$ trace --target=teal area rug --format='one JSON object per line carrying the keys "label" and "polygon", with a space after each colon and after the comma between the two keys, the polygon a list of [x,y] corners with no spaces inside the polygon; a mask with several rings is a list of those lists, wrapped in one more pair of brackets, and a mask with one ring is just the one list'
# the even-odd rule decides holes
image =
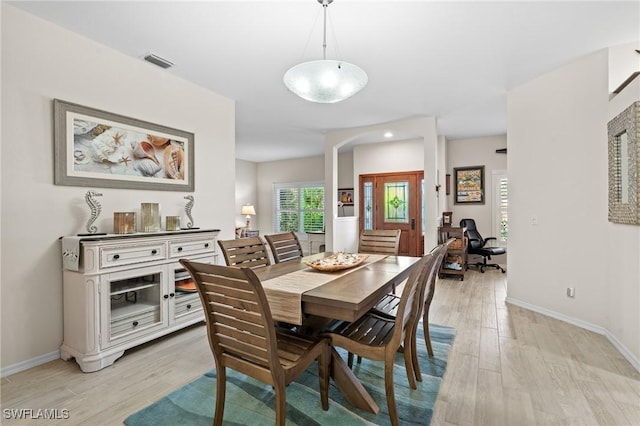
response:
{"label": "teal area rug", "polygon": [[[381,412],[377,415],[351,407],[331,380],[329,396],[329,411],[323,411],[320,402],[317,372],[315,365],[287,387],[287,425],[390,425],[384,389],[384,366],[382,362],[363,359],[360,365],[355,365],[353,370],[355,374],[380,407]],[[446,367],[449,351],[455,335],[455,329],[431,324],[429,328],[435,357],[431,358],[427,355],[421,326],[419,329],[418,344],[421,372],[424,380],[417,383],[419,389],[411,390],[408,384],[403,356],[397,354],[394,380],[396,400],[402,425],[429,425],[436,399]],[[128,426],[186,426],[211,425],[214,410],[216,373],[215,369],[129,417],[123,422]],[[227,368],[227,386],[224,416],[224,425],[273,425],[275,418],[274,402],[276,397],[270,386]],[[340,352],[345,360],[347,354]]]}

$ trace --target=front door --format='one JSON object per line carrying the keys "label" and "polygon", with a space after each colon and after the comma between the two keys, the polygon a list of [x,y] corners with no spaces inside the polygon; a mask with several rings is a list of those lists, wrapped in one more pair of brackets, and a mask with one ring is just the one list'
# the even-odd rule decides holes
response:
{"label": "front door", "polygon": [[409,172],[376,174],[360,175],[360,232],[364,229],[401,229],[399,255],[414,256],[421,256],[423,251],[422,220],[422,193],[423,171]]}

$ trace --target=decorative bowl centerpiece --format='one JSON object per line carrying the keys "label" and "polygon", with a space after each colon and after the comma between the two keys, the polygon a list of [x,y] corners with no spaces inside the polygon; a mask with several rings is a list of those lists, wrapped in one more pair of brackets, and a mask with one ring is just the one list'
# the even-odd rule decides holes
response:
{"label": "decorative bowl centerpiece", "polygon": [[357,266],[364,262],[367,259],[368,255],[360,254],[353,254],[340,252],[333,255],[314,261],[303,261],[306,265],[318,271],[331,272],[352,268]]}

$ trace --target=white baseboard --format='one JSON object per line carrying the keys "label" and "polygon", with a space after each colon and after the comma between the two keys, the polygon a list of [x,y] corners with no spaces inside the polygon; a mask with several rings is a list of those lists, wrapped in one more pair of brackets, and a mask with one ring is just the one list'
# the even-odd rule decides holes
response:
{"label": "white baseboard", "polygon": [[562,314],[548,309],[527,303],[518,299],[508,297],[504,300],[510,304],[517,306],[545,315],[594,332],[605,336],[632,366],[640,373],[640,360],[633,355],[617,338],[616,336],[603,327]]}
{"label": "white baseboard", "polygon": [[60,351],[56,349],[56,351],[46,354],[24,361],[12,365],[1,369],[0,372],[0,377],[4,378],[5,377],[37,366],[60,358]]}
{"label": "white baseboard", "polygon": [[[504,300],[510,304],[524,308],[574,325],[605,336],[613,345],[630,363],[640,373],[640,360],[633,355],[615,336],[603,327],[584,321],[544,308],[524,302],[518,299],[508,297]],[[4,378],[8,376],[60,358],[60,350],[46,354],[6,367],[0,370],[0,377]]]}

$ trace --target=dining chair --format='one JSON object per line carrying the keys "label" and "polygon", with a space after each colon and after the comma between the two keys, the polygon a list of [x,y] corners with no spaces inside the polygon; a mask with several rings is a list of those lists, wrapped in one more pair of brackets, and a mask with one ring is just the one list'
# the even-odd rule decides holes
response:
{"label": "dining chair", "polygon": [[218,240],[218,243],[224,256],[227,266],[234,266],[252,268],[262,267],[271,265],[265,243],[258,236],[231,240]]}
{"label": "dining chair", "polygon": [[302,258],[303,254],[302,248],[299,240],[297,236],[294,232],[283,233],[268,235],[264,235],[270,248],[276,264],[282,262]]}
{"label": "dining chair", "polygon": [[284,425],[286,418],[286,386],[298,377],[317,359],[318,364],[321,404],[324,411],[328,410],[329,367],[330,353],[327,339],[308,336],[276,328],[273,324],[270,308],[260,281],[253,270],[246,268],[239,268],[201,263],[181,259],[180,263],[188,270],[195,282],[204,309],[209,343],[215,362],[217,373],[214,425],[222,425],[224,410],[227,367],[270,385],[275,389],[276,425]]}
{"label": "dining chair", "polygon": [[[435,292],[435,287],[438,275],[438,271],[449,246],[455,239],[451,239],[446,242],[435,247],[428,253],[433,256],[433,260],[425,269],[424,273],[420,278],[418,285],[416,303],[412,317],[412,322],[410,326],[411,346],[413,370],[418,381],[422,381],[417,352],[417,330],[421,316],[423,321],[423,333],[425,342],[429,356],[434,357],[429,331],[428,320],[429,308]],[[390,318],[396,318],[398,308],[400,301],[400,297],[394,294],[388,294],[370,310],[372,313]]]}
{"label": "dining chair", "polygon": [[[363,230],[360,235],[358,247],[358,253],[375,254],[384,254],[398,256],[401,232],[400,228],[395,230]],[[392,288],[392,294],[393,292],[395,295],[396,287],[395,284]]]}
{"label": "dining chair", "polygon": [[415,375],[413,369],[409,329],[411,322],[412,307],[417,296],[416,290],[420,277],[424,274],[425,264],[434,260],[433,255],[429,254],[419,260],[412,270],[404,288],[398,308],[396,317],[392,319],[369,312],[357,320],[351,323],[342,323],[334,329],[320,335],[330,338],[332,346],[344,348],[352,358],[353,354],[370,359],[384,362],[385,390],[388,409],[392,425],[399,425],[399,419],[396,404],[393,380],[394,360],[400,346],[404,344],[404,358],[407,371],[407,378],[412,389],[416,389]]}
{"label": "dining chair", "polygon": [[382,254],[398,255],[401,231],[400,228],[396,230],[363,230],[360,236],[359,240],[358,253]]}
{"label": "dining chair", "polygon": [[429,269],[426,280],[424,281],[415,305],[410,334],[412,348],[411,348],[413,368],[417,380],[422,382],[422,377],[419,364],[419,359],[417,355],[417,330],[422,316],[423,334],[429,357],[434,356],[429,329],[429,320],[428,320],[430,305],[433,299],[440,266],[446,255],[449,246],[455,239],[451,239],[446,242],[436,247],[432,250],[434,257],[433,263]]}

